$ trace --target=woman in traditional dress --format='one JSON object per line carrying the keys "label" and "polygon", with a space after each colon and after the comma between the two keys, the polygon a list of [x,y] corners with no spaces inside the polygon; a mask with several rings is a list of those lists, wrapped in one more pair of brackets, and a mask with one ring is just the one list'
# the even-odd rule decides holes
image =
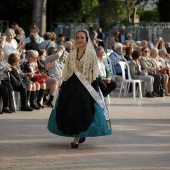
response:
{"label": "woman in traditional dress", "polygon": [[83,143],[87,137],[102,136],[107,135],[111,135],[112,131],[111,128],[111,124],[108,113],[107,106],[100,90],[98,87],[98,72],[97,57],[94,48],[92,44],[87,30],[82,30],[77,32],[76,37],[74,48],[69,54],[67,58],[62,77],[63,78],[63,82],[60,88],[59,97],[56,101],[55,106],[50,115],[48,123],[48,127],[49,131],[53,133],[61,136],[74,137],[74,139],[71,143],[71,148],[78,148],[79,143]]}

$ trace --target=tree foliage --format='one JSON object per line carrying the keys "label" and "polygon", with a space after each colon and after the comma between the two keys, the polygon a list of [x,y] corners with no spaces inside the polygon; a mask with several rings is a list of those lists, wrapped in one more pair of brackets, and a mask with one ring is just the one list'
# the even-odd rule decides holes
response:
{"label": "tree foliage", "polygon": [[157,9],[153,10],[147,10],[140,13],[140,21],[142,22],[146,21],[144,22],[159,22],[159,14],[157,10]]}

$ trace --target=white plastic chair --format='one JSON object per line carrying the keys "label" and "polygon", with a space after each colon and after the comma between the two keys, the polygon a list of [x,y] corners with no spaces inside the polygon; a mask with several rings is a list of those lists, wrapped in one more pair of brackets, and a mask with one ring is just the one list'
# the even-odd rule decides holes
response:
{"label": "white plastic chair", "polygon": [[112,76],[112,81],[113,79],[116,83],[120,82],[121,85],[122,76],[120,75],[116,75],[116,73],[113,65],[112,64],[111,60],[109,56],[106,56],[104,59],[106,62],[108,66],[109,72],[110,72]]}
{"label": "white plastic chair", "polygon": [[109,56],[113,51],[114,50],[108,49],[106,51],[106,55]]}
{"label": "white plastic chair", "polygon": [[[133,97],[135,100],[136,96],[136,84],[140,85],[139,86],[139,97],[142,98],[142,84],[143,80],[136,79],[132,79],[131,76],[129,64],[129,62],[125,62],[121,61],[119,63],[121,67],[122,73],[122,81],[120,90],[119,95],[120,98],[121,94],[123,89],[124,91],[124,96],[127,96],[129,90],[130,84],[131,82],[132,84]],[[125,69],[127,69],[128,73],[128,79],[125,78]]]}

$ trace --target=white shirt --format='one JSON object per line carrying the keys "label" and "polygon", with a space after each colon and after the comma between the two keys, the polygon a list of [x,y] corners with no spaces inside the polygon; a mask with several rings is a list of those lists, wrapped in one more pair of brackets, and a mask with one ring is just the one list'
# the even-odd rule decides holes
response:
{"label": "white shirt", "polygon": [[[163,59],[163,58],[159,56],[157,57],[158,59],[161,63],[163,67],[163,68],[168,67],[170,68],[170,65],[167,60],[166,62],[166,59]],[[168,58],[168,60],[169,60],[169,59]]]}
{"label": "white shirt", "polygon": [[99,75],[103,77],[106,77],[106,73],[105,66],[102,60],[102,62],[101,62],[98,58],[98,63],[99,71]]}
{"label": "white shirt", "polygon": [[[44,38],[39,36],[38,34],[37,37],[36,42],[40,44],[40,43],[44,41]],[[30,37],[26,37],[28,38],[25,38],[24,42],[25,40],[25,43],[29,43],[30,41]]]}
{"label": "white shirt", "polygon": [[9,43],[10,42],[6,41],[2,50],[3,50],[4,54],[4,60],[8,62],[8,58],[11,53],[18,53],[19,55],[19,51],[17,49],[17,45],[18,47],[17,41],[15,39],[11,39],[13,40]]}

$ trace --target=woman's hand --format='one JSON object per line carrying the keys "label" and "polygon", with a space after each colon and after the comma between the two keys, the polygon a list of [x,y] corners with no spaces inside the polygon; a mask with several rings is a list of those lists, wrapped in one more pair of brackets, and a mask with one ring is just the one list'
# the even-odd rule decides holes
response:
{"label": "woman's hand", "polygon": [[6,73],[11,71],[13,70],[9,67],[6,67],[5,71],[3,72],[7,72]]}
{"label": "woman's hand", "polygon": [[48,78],[48,75],[46,73],[42,73],[41,76],[41,77]]}
{"label": "woman's hand", "polygon": [[33,73],[25,73],[26,77],[33,78]]}

